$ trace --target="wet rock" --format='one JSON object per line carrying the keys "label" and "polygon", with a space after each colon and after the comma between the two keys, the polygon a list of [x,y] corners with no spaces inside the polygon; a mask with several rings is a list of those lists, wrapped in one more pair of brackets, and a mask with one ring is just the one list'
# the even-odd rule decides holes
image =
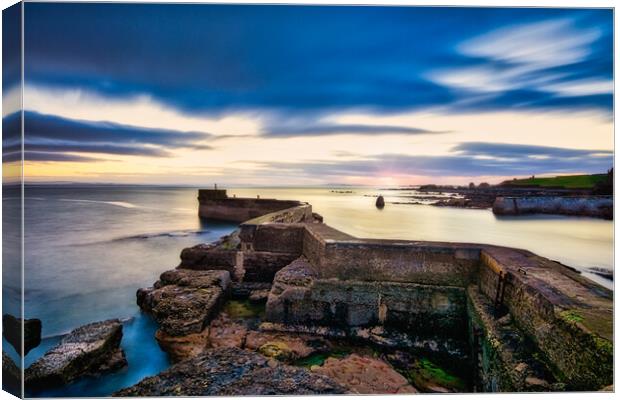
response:
{"label": "wet rock", "polygon": [[9,314],[5,314],[3,317],[3,335],[6,339],[20,355],[22,355],[21,340],[21,325],[23,320],[24,338],[24,355],[28,354],[29,351],[39,345],[41,341],[41,331],[42,327],[40,319],[25,319],[17,318]]}
{"label": "wet rock", "polygon": [[183,269],[177,269],[164,272],[152,288],[138,290],[137,297],[137,303],[145,311],[151,313],[159,324],[162,331],[168,336],[176,337],[199,333],[203,331],[217,311],[222,302],[230,281],[230,274],[226,271],[199,271]]}
{"label": "wet rock", "polygon": [[261,303],[267,301],[270,292],[269,288],[265,290],[255,290],[251,292],[248,298],[251,302]]}
{"label": "wet rock", "polygon": [[361,356],[356,354],[352,354],[342,359],[332,358],[328,358],[321,367],[315,368],[317,373],[326,375],[346,388],[351,392],[357,394],[384,394],[407,393],[417,393],[416,389],[410,385],[406,378],[396,371],[388,364],[382,360],[367,356]]}
{"label": "wet rock", "polygon": [[312,373],[304,368],[288,366],[274,362],[256,353],[236,348],[220,348],[207,350],[199,356],[175,365],[156,376],[145,379],[133,386],[114,393],[113,396],[171,396],[264,395],[334,394],[346,393],[346,389],[328,377]]}
{"label": "wet rock", "polygon": [[271,282],[231,282],[231,297],[235,299],[248,299],[250,295],[254,292],[259,291],[269,291],[271,288]]}
{"label": "wet rock", "polygon": [[29,390],[37,390],[69,383],[75,379],[87,375],[96,375],[118,369],[128,364],[123,353],[119,346],[122,336],[122,325],[118,318],[85,325],[74,330],[64,337],[57,346],[51,349],[42,357],[25,370],[25,383]]}
{"label": "wet rock", "polygon": [[240,348],[244,345],[248,329],[240,323],[234,321],[225,313],[221,313],[217,318],[212,321],[210,326],[209,341],[210,346],[215,348],[220,347],[236,347]]}
{"label": "wet rock", "polygon": [[330,350],[331,346],[329,342],[317,336],[313,336],[290,333],[252,331],[248,333],[245,343],[247,349],[254,350],[266,356],[280,360],[294,360],[306,357],[318,352],[326,352]]}
{"label": "wet rock", "polygon": [[376,202],[376,207],[380,209],[385,207],[385,201],[383,197],[384,196],[378,196]]}
{"label": "wet rock", "polygon": [[20,397],[21,387],[21,375],[20,370],[11,358],[3,351],[2,354],[2,389],[16,396]]}
{"label": "wet rock", "polygon": [[167,334],[163,331],[161,329],[156,332],[155,337],[161,349],[167,353],[173,362],[177,362],[191,358],[196,356],[202,352],[208,346],[210,333],[209,328],[205,328],[202,332],[189,334],[182,336],[172,336]]}
{"label": "wet rock", "polygon": [[181,253],[181,259],[180,268],[196,270],[225,270],[233,274],[236,263],[236,249],[224,249],[220,246],[212,244],[200,244],[192,247],[183,249]]}
{"label": "wet rock", "polygon": [[155,283],[153,288],[140,289],[137,293],[137,302],[141,309],[153,315],[160,327],[156,334],[156,338],[161,348],[169,354],[174,362],[186,359],[197,355],[207,346],[209,334],[208,325],[219,309],[223,302],[230,283],[230,275],[228,271],[176,269],[167,271],[161,274],[160,280]]}

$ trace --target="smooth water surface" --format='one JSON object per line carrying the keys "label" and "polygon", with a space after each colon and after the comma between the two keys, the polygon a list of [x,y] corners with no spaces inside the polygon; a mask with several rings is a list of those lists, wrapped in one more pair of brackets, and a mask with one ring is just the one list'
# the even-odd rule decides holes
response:
{"label": "smooth water surface", "polygon": [[[169,367],[168,358],[159,349],[153,336],[157,326],[148,316],[141,314],[135,300],[136,289],[152,285],[162,271],[178,266],[180,251],[186,247],[215,240],[235,229],[235,224],[200,220],[197,215],[197,191],[193,188],[94,186],[29,186],[26,190],[25,316],[43,320],[44,342],[24,359],[27,366],[59,341],[59,335],[86,323],[112,318],[125,319],[123,345],[129,362],[128,369],[96,379],[83,379],[65,388],[37,394],[41,396],[105,396]],[[416,205],[390,204],[412,192],[357,188],[344,188],[354,193],[335,193],[329,188],[231,188],[228,193],[236,196],[303,200],[312,204],[314,211],[323,215],[326,223],[350,234],[361,237],[470,242],[480,242],[524,248],[584,271],[590,267],[613,268],[613,222],[595,219],[555,216],[495,217],[490,210],[473,210]],[[374,195],[383,194],[388,202],[383,210],[376,209]],[[587,273],[610,288],[612,283]]]}

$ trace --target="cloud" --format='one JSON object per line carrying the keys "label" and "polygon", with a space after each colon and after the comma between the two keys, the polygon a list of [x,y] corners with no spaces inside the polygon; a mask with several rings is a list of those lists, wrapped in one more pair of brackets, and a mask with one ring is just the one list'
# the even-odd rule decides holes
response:
{"label": "cloud", "polygon": [[[210,138],[209,134],[198,132],[187,132],[137,127],[102,121],[97,122],[74,120],[28,111],[24,113],[25,151],[33,158],[25,157],[34,161],[93,161],[97,158],[65,154],[69,153],[96,153],[112,155],[120,155],[162,157],[170,156],[169,149],[182,148],[198,150],[207,150],[213,147],[196,142]],[[2,119],[5,132],[15,132],[14,135],[6,135],[3,139],[3,151],[7,153],[19,152],[21,145],[21,122],[20,113],[14,113]]]}
{"label": "cloud", "polygon": [[[353,108],[364,108],[383,113],[457,104],[471,97],[471,91],[501,93],[502,101],[496,105],[491,101],[479,103],[481,108],[547,107],[552,108],[598,107],[611,111],[611,102],[580,96],[593,93],[592,89],[578,91],[557,89],[559,84],[576,80],[610,81],[612,76],[613,14],[611,10],[587,10],[518,8],[358,7],[319,6],[112,4],[59,4],[33,3],[27,5],[25,41],[27,84],[93,92],[108,98],[130,98],[144,96],[190,115],[223,115],[231,112],[277,110],[291,115],[320,114]],[[574,98],[571,102],[555,102],[548,96],[568,94]],[[612,97],[599,87],[594,94]]]}
{"label": "cloud", "polygon": [[[102,159],[98,158],[76,155],[51,152],[27,151],[24,154],[24,160],[27,161],[50,162],[86,162],[101,161]],[[3,153],[2,159],[3,163],[13,162],[21,160],[21,152],[12,152],[10,153]]]}
{"label": "cloud", "polygon": [[448,132],[435,131],[412,127],[405,126],[383,125],[355,124],[343,124],[315,123],[310,122],[306,123],[299,123],[288,125],[266,127],[263,136],[272,137],[320,136],[345,134],[366,135],[382,135],[401,134],[410,135],[429,134],[446,133]]}
{"label": "cloud", "polygon": [[[577,27],[577,19],[563,18],[540,21],[497,29],[459,44],[456,48],[458,53],[471,60],[473,65],[454,68],[439,68],[429,73],[429,78],[437,83],[473,93],[494,93],[504,98],[494,103],[499,106],[562,107],[593,104],[591,96],[604,96],[604,101],[598,101],[598,106],[610,109],[613,90],[612,72],[609,64],[602,68],[586,67],[590,63],[597,63],[600,56],[600,42],[609,40],[605,25],[597,26]],[[498,98],[485,96],[483,104],[493,104]],[[573,102],[553,99],[574,96]]]}
{"label": "cloud", "polygon": [[429,176],[433,177],[452,176],[462,177],[475,176],[518,176],[554,173],[560,174],[577,173],[599,173],[607,170],[613,163],[613,152],[601,150],[585,150],[493,143],[463,143],[454,147],[452,155],[436,156],[393,154],[383,154],[378,156],[362,157],[356,160],[338,161],[321,161],[302,163],[261,163],[262,168],[278,170],[290,170],[294,173],[303,173],[309,176],[321,176],[326,179],[351,176],[358,177],[415,176]]}
{"label": "cloud", "polygon": [[555,147],[528,145],[497,143],[471,142],[457,144],[452,150],[463,155],[479,157],[488,157],[496,159],[502,159],[507,158],[526,162],[528,158],[554,158],[558,160],[566,160],[596,157],[603,157],[608,159],[613,157],[613,151],[605,150],[571,149]]}

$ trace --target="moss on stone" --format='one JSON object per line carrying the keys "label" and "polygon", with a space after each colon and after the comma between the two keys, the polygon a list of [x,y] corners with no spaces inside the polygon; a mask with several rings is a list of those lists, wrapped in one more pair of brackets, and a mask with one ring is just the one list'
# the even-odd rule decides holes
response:
{"label": "moss on stone", "polygon": [[414,363],[413,367],[407,372],[410,380],[414,386],[422,390],[425,388],[442,387],[458,392],[464,392],[468,389],[466,383],[461,379],[426,358],[421,358]]}
{"label": "moss on stone", "polygon": [[566,310],[561,312],[560,313],[560,317],[564,319],[566,321],[573,323],[580,323],[584,321],[584,317],[578,312],[575,310]]}
{"label": "moss on stone", "polygon": [[230,300],[225,304],[223,309],[229,317],[233,319],[242,318],[244,319],[249,318],[263,318],[265,311],[265,305],[263,304],[251,302],[247,300]]}

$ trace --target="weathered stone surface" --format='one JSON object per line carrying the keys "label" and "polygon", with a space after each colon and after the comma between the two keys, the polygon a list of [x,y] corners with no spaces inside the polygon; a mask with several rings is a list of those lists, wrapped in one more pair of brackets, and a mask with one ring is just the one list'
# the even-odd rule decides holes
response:
{"label": "weathered stone surface", "polygon": [[318,352],[325,352],[330,350],[331,344],[321,337],[298,334],[274,332],[250,331],[247,336],[245,342],[245,348],[256,351],[266,356],[281,360],[294,360],[306,357]]}
{"label": "weathered stone surface", "polygon": [[494,306],[485,296],[480,293],[477,287],[472,285],[468,290],[468,312],[470,320],[470,340],[474,357],[474,361],[478,375],[476,380],[479,389],[486,392],[532,392],[549,391],[557,388],[556,379],[549,368],[535,355],[540,351],[514,324],[509,313],[496,320]]}
{"label": "weathered stone surface", "polygon": [[247,282],[272,282],[276,273],[281,269],[299,257],[299,254],[291,253],[276,253],[259,251],[245,252],[243,258],[243,268],[245,272],[242,279]]}
{"label": "weathered stone surface", "polygon": [[224,298],[224,294],[230,283],[230,274],[226,271],[199,271],[183,269],[176,269],[162,273],[159,281],[155,283],[154,288],[140,289],[137,294],[138,305],[145,311],[151,313],[159,324],[162,331],[168,336],[183,336],[191,334],[201,333],[216,313]]}
{"label": "weathered stone surface", "polygon": [[[294,326],[311,325],[340,328],[357,337],[391,347],[412,346],[439,351],[449,348],[451,353],[466,354],[466,331],[465,292],[462,288],[400,283],[372,282],[363,282],[351,280],[317,279],[312,266],[302,257],[277,273],[267,304],[266,321]],[[397,331],[408,333],[403,338]]]}
{"label": "weathered stone surface", "polygon": [[9,356],[2,350],[2,389],[18,397],[21,397],[21,372],[19,368]]}
{"label": "weathered stone surface", "polygon": [[[487,246],[482,253],[482,264],[485,268],[504,273],[503,303],[519,328],[534,341],[544,355],[563,376],[568,389],[577,390],[596,390],[613,382],[613,309],[612,292],[585,278],[578,273],[557,263],[524,250]],[[493,279],[485,278],[486,283],[479,288],[490,298],[495,298],[497,283],[493,286]]]}
{"label": "weathered stone surface", "polygon": [[231,293],[231,297],[235,299],[248,299],[251,294],[255,292],[270,291],[271,287],[271,282],[232,282],[230,287]]}
{"label": "weathered stone surface", "polygon": [[220,347],[236,347],[241,348],[245,345],[246,336],[248,332],[248,328],[241,323],[233,320],[225,313],[223,312],[218,315],[218,317],[212,321],[210,327],[209,342],[210,346],[215,348]]}
{"label": "weathered stone surface", "polygon": [[248,298],[251,302],[255,302],[259,303],[266,302],[268,298],[270,291],[269,289],[264,289],[262,290],[255,290],[251,292]]}
{"label": "weathered stone surface", "polygon": [[88,324],[74,330],[64,337],[57,346],[51,349],[42,357],[25,370],[25,384],[29,391],[65,384],[77,378],[85,375],[102,373],[117,369],[127,364],[124,354],[119,347],[122,336],[122,325],[119,320],[115,319]]}
{"label": "weathered stone surface", "polygon": [[209,345],[209,336],[210,332],[209,328],[205,328],[202,332],[189,334],[182,336],[175,336],[169,335],[160,329],[156,332],[155,337],[159,345],[170,357],[173,362],[177,362],[194,357],[201,353]]}
{"label": "weathered stone surface", "polygon": [[342,359],[332,358],[328,358],[321,367],[314,369],[315,372],[329,377],[355,394],[394,394],[417,393],[416,389],[410,385],[406,378],[396,371],[387,363],[379,359],[367,356],[361,356],[356,354],[352,354]]}
{"label": "weathered stone surface", "polygon": [[226,270],[232,274],[236,264],[236,258],[237,250],[233,249],[229,250],[224,250],[213,244],[200,244],[192,247],[183,249],[181,253],[181,259],[180,268],[198,270]]}
{"label": "weathered stone surface", "polygon": [[496,198],[493,204],[493,213],[500,215],[515,215],[539,213],[550,214],[576,215],[581,216],[595,217],[607,219],[613,219],[613,196],[537,196],[503,197],[501,196]]}
{"label": "weathered stone surface", "polygon": [[28,354],[29,351],[39,345],[41,341],[41,331],[42,327],[40,319],[25,319],[17,318],[9,314],[3,314],[3,335],[6,339],[21,356],[22,352],[21,342],[22,328],[22,320],[23,322],[24,355]]}
{"label": "weathered stone surface", "polygon": [[288,253],[295,254],[297,257],[301,255],[303,248],[303,241],[305,229],[304,224],[291,224],[271,223],[267,224],[258,225],[254,234],[253,241],[253,249],[256,251],[263,251],[275,253]]}
{"label": "weathered stone surface", "polygon": [[345,393],[346,389],[326,376],[314,374],[303,368],[293,367],[274,362],[254,352],[230,347],[207,350],[199,356],[175,365],[166,371],[154,377],[147,378],[132,387],[116,392],[113,396],[166,396],[269,395],[332,394]]}
{"label": "weathered stone surface", "polygon": [[200,190],[198,199],[199,201],[199,217],[228,221],[241,222],[273,213],[297,207],[303,204],[298,201],[252,198],[245,198],[227,197],[226,191],[218,190],[216,195],[212,190]]}

